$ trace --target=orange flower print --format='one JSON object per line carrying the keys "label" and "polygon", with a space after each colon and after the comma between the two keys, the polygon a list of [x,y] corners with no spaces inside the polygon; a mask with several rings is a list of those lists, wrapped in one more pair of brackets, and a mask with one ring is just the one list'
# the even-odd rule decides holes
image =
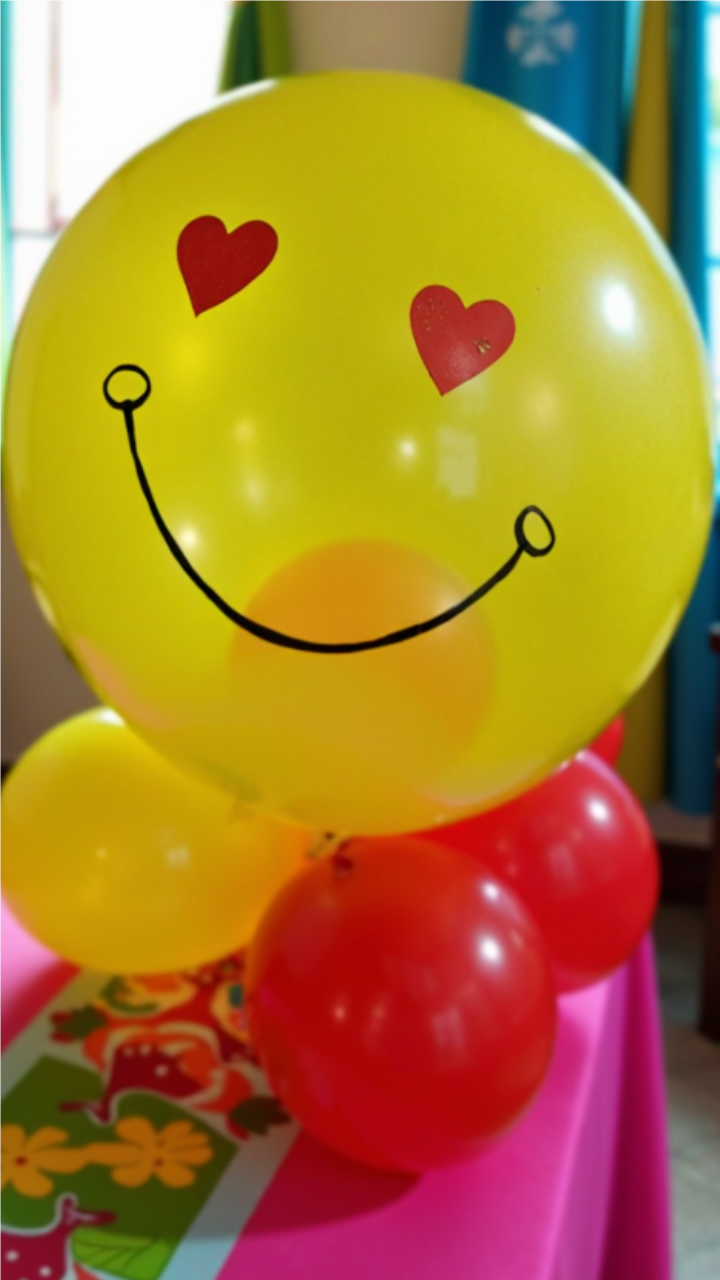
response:
{"label": "orange flower print", "polygon": [[28,1136],[21,1126],[13,1124],[3,1125],[0,1133],[2,1156],[1,1187],[13,1186],[18,1193],[26,1197],[41,1198],[54,1190],[54,1183],[46,1173],[73,1173],[83,1168],[88,1162],[88,1149],[62,1147],[70,1135],[66,1132],[50,1126],[43,1127]]}
{"label": "orange flower print", "polygon": [[197,1175],[191,1166],[201,1166],[212,1160],[213,1152],[206,1135],[194,1129],[189,1121],[175,1121],[157,1131],[147,1119],[137,1116],[121,1119],[113,1129],[122,1142],[94,1144],[88,1149],[88,1154],[93,1163],[106,1165],[112,1168],[112,1180],[125,1187],[141,1187],[154,1176],[167,1187],[182,1188],[193,1184]]}

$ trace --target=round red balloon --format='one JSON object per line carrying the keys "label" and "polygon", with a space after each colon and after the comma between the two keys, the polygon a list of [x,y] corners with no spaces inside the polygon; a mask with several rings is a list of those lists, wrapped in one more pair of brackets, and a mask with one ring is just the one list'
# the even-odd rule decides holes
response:
{"label": "round red balloon", "polygon": [[622,748],[624,737],[624,716],[618,716],[589,744],[588,749],[612,766],[616,764]]}
{"label": "round red balloon", "polygon": [[314,1136],[351,1158],[380,1167],[420,1171],[470,1158],[517,1119],[538,1091],[550,1061],[556,1017],[555,996],[547,953],[536,926],[511,891],[468,857],[415,837],[350,841],[339,853],[304,870],[280,892],[259,926],[247,957],[247,995],[250,1024],[261,1061],[281,1102]]}
{"label": "round red balloon", "polygon": [[503,806],[462,823],[435,830],[431,837],[446,846],[465,851],[495,872],[523,900],[540,927],[551,956],[558,991],[570,992],[601,979],[630,956],[650,924],[657,900],[659,877],[655,843],[643,811],[617,773],[589,750],[581,753],[540,785]]}

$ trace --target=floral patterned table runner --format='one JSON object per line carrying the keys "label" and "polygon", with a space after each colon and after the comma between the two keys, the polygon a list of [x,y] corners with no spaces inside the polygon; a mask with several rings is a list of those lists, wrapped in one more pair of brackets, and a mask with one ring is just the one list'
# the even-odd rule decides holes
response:
{"label": "floral patterned table runner", "polygon": [[16,1039],[3,1056],[2,1193],[2,1261],[4,1280],[83,1280],[109,1276],[135,1280],[213,1280],[299,1132],[270,1093],[249,1045],[243,999],[243,958],[240,953],[213,965],[174,975],[132,978],[79,974]]}

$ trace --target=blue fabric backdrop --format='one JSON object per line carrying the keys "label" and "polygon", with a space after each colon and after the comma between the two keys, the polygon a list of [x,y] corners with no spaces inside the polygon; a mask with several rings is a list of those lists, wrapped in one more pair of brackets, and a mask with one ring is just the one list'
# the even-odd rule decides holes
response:
{"label": "blue fabric backdrop", "polygon": [[[669,798],[678,808],[697,813],[711,812],[719,683],[718,661],[708,648],[708,632],[711,622],[720,620],[720,530],[717,513],[703,569],[671,650],[669,669]],[[701,323],[707,332],[707,179],[709,108],[706,54],[706,4],[675,1],[671,7],[672,167],[671,246],[692,296]]]}
{"label": "blue fabric backdrop", "polygon": [[639,5],[615,0],[578,0],[574,3],[557,3],[552,0],[536,0],[530,3],[478,0],[471,7],[464,80],[512,101],[543,116],[573,136],[617,175],[622,171],[626,120],[630,103],[631,78]]}

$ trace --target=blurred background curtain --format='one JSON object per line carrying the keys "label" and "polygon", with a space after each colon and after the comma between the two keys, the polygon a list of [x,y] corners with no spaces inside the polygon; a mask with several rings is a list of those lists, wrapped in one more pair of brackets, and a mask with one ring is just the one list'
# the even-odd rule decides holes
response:
{"label": "blurred background curtain", "polygon": [[552,0],[533,0],[529,3],[479,0],[471,4],[464,80],[512,101],[544,117],[573,136],[618,176],[622,170],[627,116],[631,98],[638,5],[617,0],[578,0],[574,3],[557,3]]}
{"label": "blurred background curtain", "polygon": [[[646,3],[597,0],[510,2],[506,0],[475,0],[471,5],[464,79],[538,113],[572,135],[624,181],[673,250],[694,301],[701,324],[706,325],[706,200],[707,89],[704,3],[661,0]],[[667,663],[663,662],[626,710],[626,742],[620,764],[623,774],[645,803],[660,799],[666,791],[675,806],[697,814],[711,812],[718,673],[707,644],[709,622],[720,615],[720,556],[716,526],[699,582]]]}
{"label": "blurred background curtain", "polygon": [[[670,7],[672,165],[670,238],[673,251],[692,296],[702,326],[707,334],[708,309],[706,260],[709,236],[707,182],[709,121],[706,4],[675,1]],[[704,566],[669,657],[669,800],[679,808],[694,814],[711,812],[719,677],[717,657],[708,650],[708,630],[711,622],[720,620],[720,528],[717,509]]]}
{"label": "blurred background curtain", "polygon": [[223,92],[260,80],[288,74],[291,69],[291,54],[288,18],[285,0],[240,0],[233,5],[219,88]]}

